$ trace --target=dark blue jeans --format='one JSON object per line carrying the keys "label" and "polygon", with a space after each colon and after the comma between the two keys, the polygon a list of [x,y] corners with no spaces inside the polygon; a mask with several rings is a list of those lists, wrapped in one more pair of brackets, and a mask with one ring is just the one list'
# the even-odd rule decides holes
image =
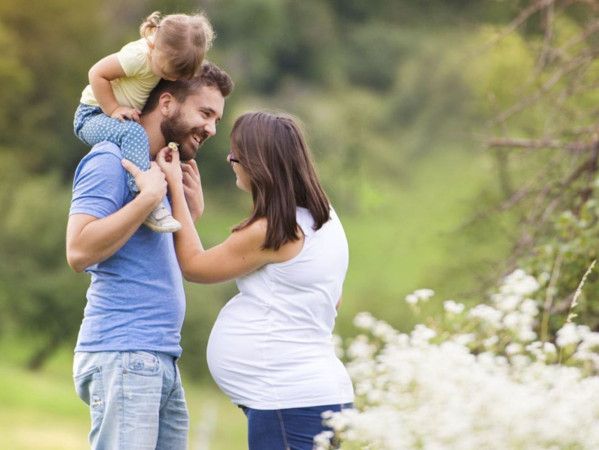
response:
{"label": "dark blue jeans", "polygon": [[326,411],[337,411],[354,407],[352,403],[343,404],[273,410],[259,410],[240,406],[248,420],[248,440],[249,450],[313,450],[313,437],[324,431],[333,431],[330,427],[323,425],[322,413]]}

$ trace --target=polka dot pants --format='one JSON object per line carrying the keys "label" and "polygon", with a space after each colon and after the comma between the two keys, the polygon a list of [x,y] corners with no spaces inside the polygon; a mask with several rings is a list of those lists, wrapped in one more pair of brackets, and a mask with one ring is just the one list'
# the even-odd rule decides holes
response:
{"label": "polka dot pants", "polygon": [[[80,104],[76,112],[74,122],[75,134],[86,144],[92,146],[103,141],[109,141],[119,146],[124,158],[129,160],[142,170],[146,171],[150,168],[149,139],[143,127],[135,121],[126,120],[124,123],[106,116],[102,111],[100,107]],[[129,188],[135,196],[139,191],[132,176],[127,172],[127,181]]]}

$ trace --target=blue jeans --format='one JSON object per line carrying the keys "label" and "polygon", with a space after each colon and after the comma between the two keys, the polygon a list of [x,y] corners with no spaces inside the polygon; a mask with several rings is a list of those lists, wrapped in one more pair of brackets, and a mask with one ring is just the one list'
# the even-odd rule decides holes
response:
{"label": "blue jeans", "polygon": [[123,449],[130,450],[186,450],[188,445],[189,418],[180,376],[175,357],[162,353],[138,351],[134,352],[115,352],[75,353],[73,370],[75,387],[78,395],[90,408],[91,418],[91,429],[89,440],[92,449],[107,450]]}
{"label": "blue jeans", "polygon": [[326,411],[337,411],[354,407],[352,403],[342,404],[272,410],[259,410],[240,406],[248,420],[248,440],[249,450],[313,450],[313,437],[324,431],[333,431],[330,427],[323,425],[322,413]]}

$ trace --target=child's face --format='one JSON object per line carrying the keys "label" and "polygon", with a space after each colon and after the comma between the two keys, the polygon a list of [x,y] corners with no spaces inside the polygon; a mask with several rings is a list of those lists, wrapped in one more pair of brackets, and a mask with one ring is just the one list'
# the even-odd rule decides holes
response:
{"label": "child's face", "polygon": [[150,53],[150,67],[153,73],[157,76],[161,78],[165,79],[169,81],[175,81],[179,78],[168,72],[168,66],[166,58],[164,54],[154,48]]}

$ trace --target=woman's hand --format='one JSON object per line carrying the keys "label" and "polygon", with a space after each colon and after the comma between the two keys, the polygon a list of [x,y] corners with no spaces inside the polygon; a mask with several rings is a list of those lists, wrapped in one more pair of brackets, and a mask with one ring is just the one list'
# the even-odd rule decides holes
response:
{"label": "woman's hand", "polygon": [[182,163],[180,161],[179,152],[175,150],[170,145],[160,150],[156,157],[156,160],[160,168],[165,174],[171,192],[182,188],[187,206],[194,222],[198,220],[202,215],[204,210],[204,202],[200,176],[197,164],[194,160]]}
{"label": "woman's hand", "polygon": [[156,162],[165,175],[170,188],[173,189],[182,182],[183,176],[180,161],[179,151],[174,151],[171,147],[167,146],[160,150],[156,157]]}

